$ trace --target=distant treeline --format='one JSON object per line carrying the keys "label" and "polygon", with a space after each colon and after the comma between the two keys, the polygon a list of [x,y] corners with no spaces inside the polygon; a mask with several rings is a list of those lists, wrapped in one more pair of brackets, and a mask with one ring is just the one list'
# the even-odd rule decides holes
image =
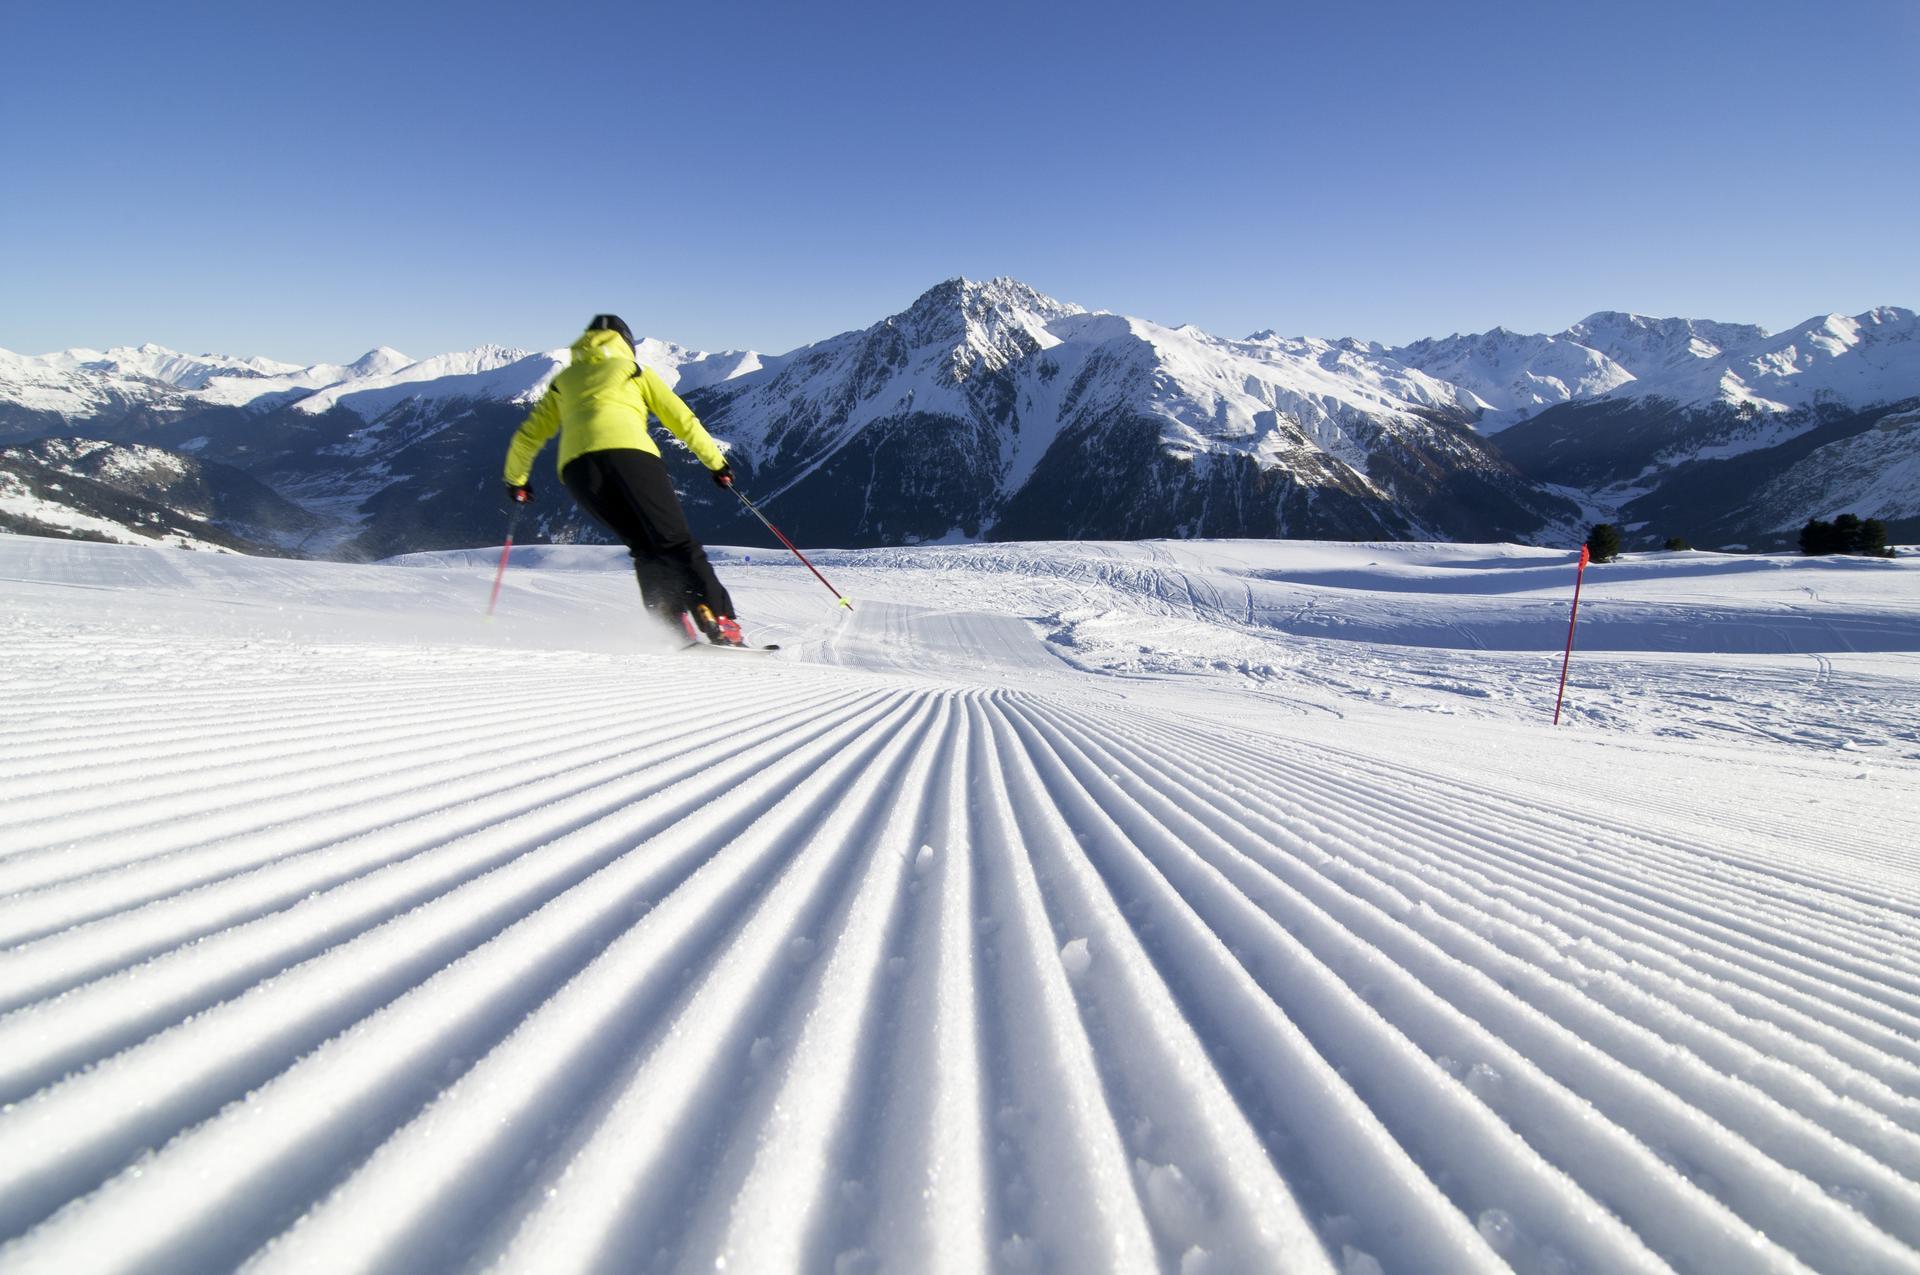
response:
{"label": "distant treeline", "polygon": [[1893,551],[1888,547],[1886,526],[1878,519],[1863,520],[1853,514],[1840,514],[1831,522],[1815,519],[1809,520],[1799,537],[1799,548],[1808,556],[1844,554],[1890,557]]}

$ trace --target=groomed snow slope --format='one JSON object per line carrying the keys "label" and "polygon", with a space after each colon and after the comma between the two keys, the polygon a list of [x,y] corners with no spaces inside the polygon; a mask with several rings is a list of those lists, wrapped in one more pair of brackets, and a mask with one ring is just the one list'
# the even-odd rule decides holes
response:
{"label": "groomed snow slope", "polygon": [[1920,1271],[1920,564],[1658,556],[1590,572],[1569,727],[1547,727],[1565,618],[1566,555],[1496,546],[1205,544],[1011,546],[822,556],[859,610],[838,614],[816,581],[761,550],[718,554],[754,635],[787,645],[777,656],[661,652],[632,633],[632,583],[610,550],[529,551],[485,626],[491,552],[359,567],[0,537],[0,704],[0,1271],[501,1270]]}

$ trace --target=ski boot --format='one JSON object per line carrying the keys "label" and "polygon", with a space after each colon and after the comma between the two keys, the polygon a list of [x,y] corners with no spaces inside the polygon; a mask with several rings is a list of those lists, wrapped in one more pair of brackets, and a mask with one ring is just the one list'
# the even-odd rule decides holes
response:
{"label": "ski boot", "polygon": [[746,645],[743,634],[736,620],[730,616],[717,616],[707,604],[699,604],[693,610],[691,618],[712,645],[742,647]]}

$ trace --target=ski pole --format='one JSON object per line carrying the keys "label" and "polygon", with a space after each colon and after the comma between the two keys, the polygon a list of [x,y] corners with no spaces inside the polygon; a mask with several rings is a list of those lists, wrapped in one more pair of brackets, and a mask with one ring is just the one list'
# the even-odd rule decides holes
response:
{"label": "ski pole", "polygon": [[832,592],[836,595],[839,605],[851,612],[853,608],[849,599],[838,591],[782,532],[736,487],[728,485],[742,504],[791,552]]}
{"label": "ski pole", "polygon": [[489,621],[493,619],[496,604],[502,585],[513,541],[513,537],[524,506],[524,502],[517,502],[511,512],[505,540],[497,569],[485,618]]}
{"label": "ski pole", "polygon": [[1580,592],[1585,570],[1590,561],[1590,548],[1583,543],[1579,560],[1576,577],[1576,587],[1570,619],[1568,635],[1553,724],[1557,727],[1561,714],[1561,704],[1563,699],[1574,636],[1574,626],[1577,621],[1577,616]]}

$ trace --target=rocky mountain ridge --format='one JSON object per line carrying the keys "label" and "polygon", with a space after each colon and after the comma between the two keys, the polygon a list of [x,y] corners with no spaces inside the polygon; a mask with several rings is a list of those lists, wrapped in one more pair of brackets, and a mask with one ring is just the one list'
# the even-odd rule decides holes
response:
{"label": "rocky mountain ridge", "polygon": [[[1858,481],[1863,455],[1905,445],[1904,426],[1833,452],[1920,392],[1920,351],[1910,310],[1823,317],[1773,337],[1752,326],[1601,311],[1553,336],[1496,331],[1402,345],[1258,334],[1237,340],[1071,305],[1011,279],[953,279],[880,322],[781,355],[709,354],[646,338],[638,356],[678,387],[725,446],[749,491],[795,535],[817,544],[874,545],[965,539],[1235,536],[1565,541],[1593,516],[1622,516],[1643,533],[1760,539]],[[490,347],[418,361],[382,347],[349,364],[298,367],[269,360],[183,355],[153,347],[29,357],[0,353],[0,440],[76,435],[155,447],[244,472],[306,513],[315,526],[267,541],[281,550],[359,558],[498,540],[497,467],[507,434],[568,355]],[[698,525],[714,540],[754,536],[737,508],[695,481],[684,485]],[[541,533],[560,539],[598,538],[562,498],[540,506]],[[1897,481],[1873,486],[1888,512],[1907,499]]]}

